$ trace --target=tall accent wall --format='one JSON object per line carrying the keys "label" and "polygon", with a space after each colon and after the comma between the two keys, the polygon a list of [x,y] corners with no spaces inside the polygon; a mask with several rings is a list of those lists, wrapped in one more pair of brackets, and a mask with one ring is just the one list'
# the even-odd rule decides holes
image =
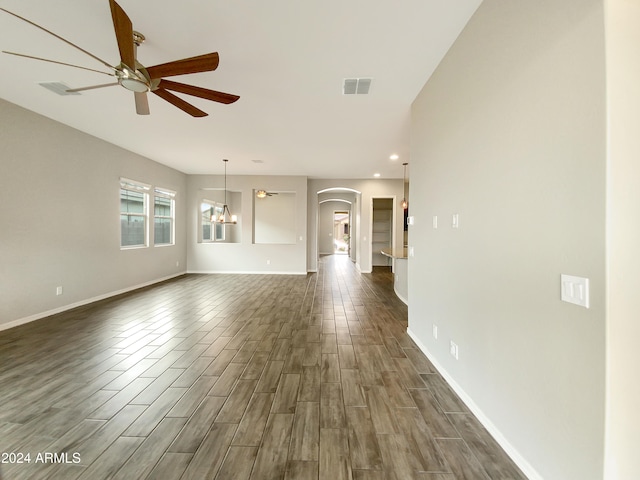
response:
{"label": "tall accent wall", "polygon": [[[0,99],[0,330],[87,302],[184,273],[186,269],[185,216],[186,188],[186,175],[113,145]],[[126,250],[120,250],[120,176],[176,191],[176,245]],[[62,295],[57,295],[57,287],[62,287]]]}
{"label": "tall accent wall", "polygon": [[[409,227],[409,244],[415,255],[409,258],[409,332],[530,478],[580,480],[603,478],[605,387],[605,226],[606,170],[604,19],[602,0],[582,0],[519,2],[504,0],[485,0],[412,105],[411,205],[416,224]],[[590,281],[590,309],[560,301],[560,274],[587,277]],[[458,360],[449,353],[450,340],[458,344]],[[458,214],[459,226],[453,229],[453,215]],[[432,335],[432,325],[438,325],[438,339]],[[438,228],[433,228],[433,217],[438,216]]]}

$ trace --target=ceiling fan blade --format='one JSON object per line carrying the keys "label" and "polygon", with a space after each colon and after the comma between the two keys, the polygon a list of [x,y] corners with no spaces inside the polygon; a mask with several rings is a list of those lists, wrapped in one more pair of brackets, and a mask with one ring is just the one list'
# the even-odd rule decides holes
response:
{"label": "ceiling fan blade", "polygon": [[116,37],[121,59],[121,62],[134,71],[136,70],[133,31],[132,22],[122,8],[113,0],[109,0]]}
{"label": "ceiling fan blade", "polygon": [[160,88],[186,94],[225,104],[229,104],[237,101],[240,97],[236,95],[216,91],[203,88],[162,79],[158,86]]}
{"label": "ceiling fan blade", "polygon": [[169,92],[161,88],[158,88],[152,92],[165,100],[189,114],[194,117],[203,117],[208,115],[208,114]]}
{"label": "ceiling fan blade", "polygon": [[112,83],[89,86],[65,90],[70,93],[78,92],[83,91],[94,89],[97,89],[107,87],[120,85],[117,82],[116,83]]}
{"label": "ceiling fan blade", "polygon": [[81,69],[103,74],[111,76],[115,76],[115,74],[89,68],[81,66],[71,64],[57,61],[39,57],[13,52],[6,51],[2,51],[3,53],[17,56],[26,58],[48,62]]}
{"label": "ceiling fan blade", "polygon": [[136,107],[136,113],[139,115],[149,115],[150,113],[147,92],[134,92],[135,103]]}
{"label": "ceiling fan blade", "polygon": [[210,71],[215,70],[219,63],[219,56],[217,52],[213,52],[208,54],[187,58],[146,68],[147,72],[152,80],[167,76],[172,76]]}
{"label": "ceiling fan blade", "polygon": [[78,46],[66,39],[31,21],[14,13],[3,8],[0,8],[0,10],[36,27],[53,36],[73,47],[77,49],[101,63],[111,69],[115,68],[110,64],[91,53]]}

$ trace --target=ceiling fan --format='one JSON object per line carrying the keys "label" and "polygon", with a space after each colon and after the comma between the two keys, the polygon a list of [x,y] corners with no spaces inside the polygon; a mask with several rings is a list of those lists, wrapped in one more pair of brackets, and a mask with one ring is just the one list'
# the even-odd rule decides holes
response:
{"label": "ceiling fan", "polygon": [[256,196],[259,198],[264,198],[268,196],[278,195],[278,193],[276,192],[269,192],[265,190],[261,189],[256,191]]}
{"label": "ceiling fan", "polygon": [[57,61],[13,52],[3,51],[3,53],[64,65],[109,75],[115,77],[116,82],[66,90],[68,93],[119,85],[134,93],[137,114],[146,115],[150,114],[147,93],[151,92],[194,117],[203,117],[209,115],[175,95],[171,91],[193,96],[225,104],[229,104],[239,100],[239,96],[181,83],[161,78],[216,70],[220,56],[215,52],[174,61],[149,67],[145,67],[136,60],[137,47],[144,41],[144,36],[133,30],[132,23],[123,9],[113,0],[109,0],[113,23],[120,56],[120,64],[114,66],[62,37],[31,21],[3,8],[1,10],[40,29],[70,45],[100,62],[112,71],[108,73],[103,71]]}

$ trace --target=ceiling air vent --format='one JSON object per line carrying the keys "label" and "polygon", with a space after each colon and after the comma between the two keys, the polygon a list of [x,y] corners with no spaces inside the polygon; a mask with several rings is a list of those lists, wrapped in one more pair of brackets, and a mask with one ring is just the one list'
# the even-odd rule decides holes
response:
{"label": "ceiling air vent", "polygon": [[356,95],[368,94],[372,80],[371,78],[348,78],[344,79],[343,88],[343,95],[349,95],[358,94]]}
{"label": "ceiling air vent", "polygon": [[67,92],[71,87],[68,86],[61,82],[44,82],[39,84],[41,86],[59,95],[65,96],[66,95],[80,95],[80,92]]}

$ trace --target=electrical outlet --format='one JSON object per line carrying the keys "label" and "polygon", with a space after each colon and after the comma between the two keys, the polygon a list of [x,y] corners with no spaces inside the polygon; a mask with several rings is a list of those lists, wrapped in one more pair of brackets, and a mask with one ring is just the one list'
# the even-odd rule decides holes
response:
{"label": "electrical outlet", "polygon": [[438,219],[437,215],[434,215],[432,220],[433,228],[436,229],[438,228]]}
{"label": "electrical outlet", "polygon": [[271,260],[269,258],[267,261],[266,259],[266,264],[269,265],[271,264]]}
{"label": "electrical outlet", "polygon": [[452,215],[452,228],[456,228],[455,229],[459,228],[459,213],[458,215],[457,213]]}
{"label": "electrical outlet", "polygon": [[434,339],[437,339],[438,337],[438,329],[437,325],[434,324],[432,327],[432,332]]}
{"label": "electrical outlet", "polygon": [[458,359],[458,345],[452,341],[450,341],[450,353],[457,361]]}
{"label": "electrical outlet", "polygon": [[63,294],[63,288],[62,286],[58,286],[56,289],[56,295],[59,296]]}

